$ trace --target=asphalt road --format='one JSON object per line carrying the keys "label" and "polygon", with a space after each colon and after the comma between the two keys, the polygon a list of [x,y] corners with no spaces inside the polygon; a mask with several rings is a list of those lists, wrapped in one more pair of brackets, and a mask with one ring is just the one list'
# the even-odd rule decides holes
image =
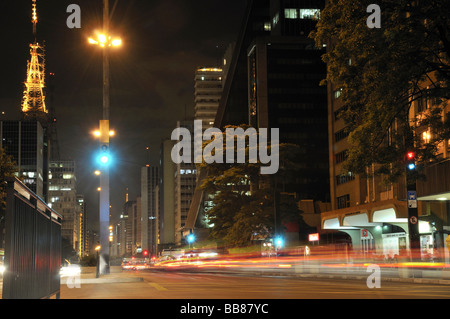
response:
{"label": "asphalt road", "polygon": [[450,299],[450,285],[439,285],[381,281],[381,288],[368,288],[365,280],[344,279],[304,278],[298,278],[275,276],[243,276],[219,274],[184,273],[173,271],[134,271],[126,275],[139,277],[144,280],[137,282],[127,282],[98,284],[81,284],[80,288],[69,288],[65,285],[61,285],[61,299],[189,299],[220,299],[224,300],[249,299],[278,299],[283,300],[306,299]]}

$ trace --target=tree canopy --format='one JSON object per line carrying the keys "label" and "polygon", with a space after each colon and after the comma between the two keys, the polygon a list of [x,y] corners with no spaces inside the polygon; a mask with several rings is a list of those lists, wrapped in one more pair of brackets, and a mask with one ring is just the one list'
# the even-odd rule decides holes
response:
{"label": "tree canopy", "polygon": [[6,179],[10,177],[13,177],[15,172],[15,165],[13,160],[11,156],[8,156],[3,148],[0,148],[0,211],[4,210],[6,205]]}
{"label": "tree canopy", "polygon": [[[210,234],[213,239],[224,242],[231,246],[242,246],[250,244],[252,240],[267,238],[273,236],[275,222],[274,207],[274,185],[276,179],[287,179],[295,169],[294,159],[297,146],[290,144],[279,144],[279,150],[280,166],[277,174],[262,174],[260,169],[263,164],[259,161],[252,163],[208,163],[204,162],[198,166],[207,171],[207,176],[199,187],[213,196],[213,206],[205,215],[212,226]],[[294,199],[283,197],[280,206],[280,219],[284,221],[298,220],[301,216]],[[245,151],[247,160],[250,149],[248,143]],[[240,126],[246,130],[248,126]],[[228,146],[224,142],[224,150]],[[223,141],[227,140],[224,135]],[[235,153],[238,151],[235,146]],[[227,126],[233,128],[237,126]]]}
{"label": "tree canopy", "polygon": [[[425,163],[435,158],[439,144],[450,137],[450,121],[448,116],[444,116],[448,109],[448,98],[450,94],[450,0],[430,0],[426,1],[406,0],[381,0],[377,2],[381,9],[381,28],[368,28],[367,21],[370,15],[366,10],[372,0],[330,0],[323,11],[316,30],[309,35],[315,40],[317,46],[327,45],[327,51],[323,58],[327,65],[327,77],[322,84],[329,82],[341,91],[341,97],[344,106],[341,114],[346,123],[351,146],[349,150],[345,168],[353,173],[366,174],[366,168],[374,164],[376,174],[384,174],[392,182],[404,172],[404,156],[409,147],[413,146],[420,162]],[[425,103],[425,111],[412,121],[408,118],[411,106]],[[420,134],[426,130],[429,138],[425,139]]]}

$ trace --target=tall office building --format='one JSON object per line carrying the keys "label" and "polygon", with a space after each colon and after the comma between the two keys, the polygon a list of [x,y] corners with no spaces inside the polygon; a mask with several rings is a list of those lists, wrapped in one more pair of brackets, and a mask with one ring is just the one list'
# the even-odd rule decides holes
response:
{"label": "tall office building", "polygon": [[[193,157],[193,153],[190,163],[182,163],[176,164],[175,168],[174,191],[174,203],[175,217],[174,222],[175,230],[175,243],[178,245],[185,243],[185,237],[183,234],[190,207],[193,200],[194,192],[196,188],[197,172]],[[177,121],[177,128],[187,128],[192,136],[194,129],[194,125],[193,121]],[[192,142],[192,150],[193,148],[193,140]]]}
{"label": "tall office building", "polygon": [[172,160],[171,153],[174,143],[172,140],[166,139],[161,142],[160,153],[160,166],[159,193],[159,197],[160,199],[158,208],[159,220],[159,242],[161,249],[169,248],[175,244],[175,215],[174,196],[175,190],[174,183],[175,165]]}
{"label": "tall office building", "polygon": [[329,202],[328,143],[327,89],[319,84],[326,76],[326,66],[321,59],[325,49],[318,49],[308,35],[314,28],[319,18],[324,1],[276,1],[272,0],[270,9],[271,21],[270,36],[256,37],[247,48],[248,82],[249,91],[248,98],[248,123],[256,128],[279,128],[281,143],[291,143],[299,146],[299,153],[296,159],[299,168],[291,182],[282,184],[282,191],[296,193],[297,200],[310,199]]}
{"label": "tall office building", "polygon": [[[319,84],[326,76],[326,66],[320,58],[324,51],[315,47],[313,40],[308,38],[308,34],[314,29],[324,4],[324,0],[254,0],[249,2],[228,69],[216,117],[214,126],[223,130],[225,126],[247,124],[257,129],[264,128],[279,128],[280,143],[290,143],[298,145],[300,153],[296,160],[299,170],[288,183],[283,180],[278,190],[282,192],[295,193],[297,200],[329,201],[327,113],[327,89]],[[206,206],[202,207],[206,201],[197,200],[201,191],[196,191],[195,202],[196,206],[191,209],[186,228],[193,230],[197,226]]]}
{"label": "tall office building", "polygon": [[140,199],[139,196],[136,200],[132,200],[128,201],[124,204],[123,211],[121,218],[123,221],[123,235],[121,245],[125,247],[124,251],[127,257],[133,256],[140,252],[142,244],[141,241],[142,237],[141,228],[141,218]]}
{"label": "tall office building", "polygon": [[80,243],[79,248],[79,256],[82,257],[88,255],[87,246],[88,248],[87,241],[87,236],[86,228],[87,224],[86,203],[84,197],[84,195],[78,194],[77,195],[77,202],[79,206],[79,243]]}
{"label": "tall office building", "polygon": [[154,166],[146,166],[141,169],[141,198],[142,206],[141,204],[142,214],[142,250],[146,250],[151,254],[157,255],[158,236],[157,231],[158,215],[156,210],[158,198],[155,193],[155,188],[159,182],[159,168]]}
{"label": "tall office building", "polygon": [[125,257],[131,257],[133,252],[132,251],[132,225],[129,214],[133,210],[129,208],[133,207],[133,202],[127,201],[124,206],[123,211],[120,217],[119,221],[116,226],[116,236],[117,246],[116,251],[118,256]]}
{"label": "tall office building", "polygon": [[80,241],[81,235],[80,231],[81,227],[80,222],[81,224],[80,214],[83,208],[78,203],[79,196],[76,189],[76,166],[74,161],[56,161],[50,163],[49,188],[49,206],[59,213],[63,216],[62,226],[61,227],[62,237],[68,240],[75,251],[80,253],[81,249],[81,243]]}
{"label": "tall office building", "polygon": [[49,158],[47,153],[48,149],[44,147],[44,130],[39,121],[4,121],[0,123],[0,146],[6,150],[6,153],[12,157],[16,164],[17,176],[24,178],[24,183],[42,199],[46,200],[47,190],[44,180],[48,174],[44,168],[44,161]]}
{"label": "tall office building", "polygon": [[201,67],[196,70],[195,75],[194,98],[195,105],[194,106],[194,120],[202,120],[202,124],[204,129],[208,128],[213,126],[219,103],[222,91],[222,82],[223,72],[221,68],[213,68]]}

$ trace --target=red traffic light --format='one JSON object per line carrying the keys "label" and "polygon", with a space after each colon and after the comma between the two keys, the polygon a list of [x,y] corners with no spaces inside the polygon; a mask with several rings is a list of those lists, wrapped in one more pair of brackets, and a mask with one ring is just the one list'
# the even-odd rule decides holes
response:
{"label": "red traffic light", "polygon": [[148,255],[148,251],[146,249],[144,252],[143,250],[143,255],[146,256]]}
{"label": "red traffic light", "polygon": [[414,158],[415,157],[415,153],[413,152],[408,152],[407,155],[407,159],[410,160]]}

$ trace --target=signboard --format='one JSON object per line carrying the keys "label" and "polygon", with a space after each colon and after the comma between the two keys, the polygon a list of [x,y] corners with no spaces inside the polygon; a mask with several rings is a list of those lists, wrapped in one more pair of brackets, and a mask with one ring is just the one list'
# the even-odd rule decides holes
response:
{"label": "signboard", "polygon": [[368,237],[368,230],[366,229],[362,229],[361,232],[361,237]]}
{"label": "signboard", "polygon": [[415,224],[413,225],[417,224],[418,220],[419,219],[415,216],[411,216],[409,220],[411,224]]}
{"label": "signboard", "polygon": [[315,233],[313,234],[309,234],[309,239],[310,243],[312,241],[319,241],[319,233]]}
{"label": "signboard", "polygon": [[450,235],[447,235],[446,240],[445,240],[447,248],[450,249]]}
{"label": "signboard", "polygon": [[416,191],[408,191],[408,199],[407,197],[408,204],[408,208],[417,208],[417,195]]}

